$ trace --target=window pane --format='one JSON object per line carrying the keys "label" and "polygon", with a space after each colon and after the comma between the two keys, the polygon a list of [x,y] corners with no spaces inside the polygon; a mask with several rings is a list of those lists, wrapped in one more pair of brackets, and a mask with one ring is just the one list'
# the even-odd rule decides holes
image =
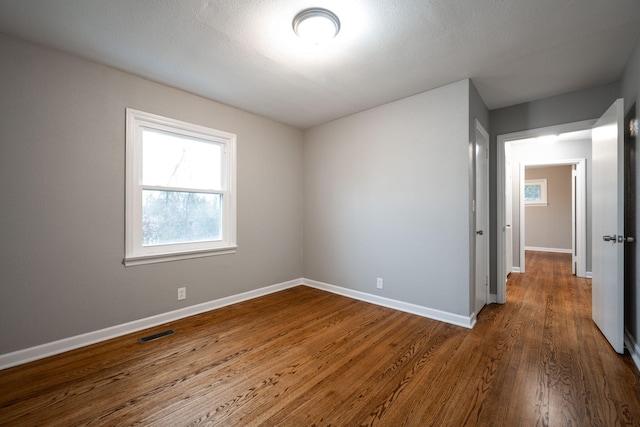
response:
{"label": "window pane", "polygon": [[143,185],[148,185],[217,190],[222,190],[222,145],[211,142],[155,130],[143,129],[143,163],[142,167]]}
{"label": "window pane", "polygon": [[541,186],[540,184],[536,184],[534,185],[525,185],[524,191],[525,201],[541,201],[542,197],[541,192]]}
{"label": "window pane", "polygon": [[211,241],[221,240],[222,220],[222,195],[214,194],[167,191],[143,190],[142,211],[142,246],[148,246],[179,243]]}

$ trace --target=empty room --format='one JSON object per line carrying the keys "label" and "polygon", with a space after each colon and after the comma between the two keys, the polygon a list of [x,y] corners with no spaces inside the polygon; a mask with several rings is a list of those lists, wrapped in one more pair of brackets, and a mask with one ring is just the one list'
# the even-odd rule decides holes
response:
{"label": "empty room", "polygon": [[[635,219],[640,208],[636,171],[640,91],[640,3],[636,0],[267,1],[239,0],[1,0],[0,5],[0,312],[0,425],[419,426],[640,425],[640,252],[636,251]],[[561,206],[564,217],[542,216]],[[562,170],[562,192],[553,177]]]}

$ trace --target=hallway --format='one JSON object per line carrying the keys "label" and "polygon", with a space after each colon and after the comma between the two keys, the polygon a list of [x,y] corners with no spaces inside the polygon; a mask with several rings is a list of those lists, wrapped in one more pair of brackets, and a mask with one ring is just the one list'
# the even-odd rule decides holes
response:
{"label": "hallway", "polygon": [[[505,399],[520,402],[534,411],[535,419],[526,416],[526,412],[507,414],[508,419],[520,419],[520,425],[640,425],[640,375],[627,351],[623,357],[614,352],[591,319],[591,280],[578,278],[571,274],[571,255],[541,252],[526,251],[526,274],[510,274],[507,286],[507,303],[503,309],[514,314],[506,316],[505,331],[510,331],[509,338],[521,335],[510,352],[506,353],[508,370],[513,372],[513,388],[504,386]],[[523,406],[517,405],[513,412],[523,411]],[[517,351],[517,346],[523,346],[522,351]]]}

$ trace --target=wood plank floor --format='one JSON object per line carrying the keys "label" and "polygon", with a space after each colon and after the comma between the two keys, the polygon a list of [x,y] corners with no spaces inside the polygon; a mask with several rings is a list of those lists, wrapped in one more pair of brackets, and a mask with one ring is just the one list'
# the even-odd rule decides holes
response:
{"label": "wood plank floor", "polygon": [[[512,274],[507,289],[508,304],[485,306],[473,331],[365,303],[302,286],[145,331],[24,365],[0,371],[0,426],[134,425],[181,426],[217,425],[226,426],[466,426],[597,426],[640,425],[640,376],[630,357],[615,354],[590,320],[591,281],[571,276],[569,255],[527,252],[527,274]],[[138,337],[169,328],[177,330],[174,335],[141,345]]]}

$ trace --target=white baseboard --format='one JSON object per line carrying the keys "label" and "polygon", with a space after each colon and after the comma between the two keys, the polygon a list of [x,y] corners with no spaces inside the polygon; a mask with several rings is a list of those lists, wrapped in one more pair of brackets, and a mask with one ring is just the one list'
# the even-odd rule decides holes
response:
{"label": "white baseboard", "polygon": [[634,339],[627,329],[625,329],[625,344],[638,370],[640,370],[640,346],[636,343]]}
{"label": "white baseboard", "polygon": [[302,278],[281,283],[195,305],[119,325],[55,341],[5,354],[0,355],[0,370],[15,366],[103,341],[139,331],[173,321],[209,311],[240,302],[266,295],[297,286],[302,285]]}
{"label": "white baseboard", "polygon": [[[470,329],[472,329],[475,325],[477,321],[477,314],[475,311],[469,318],[468,322],[468,326],[462,325],[458,325],[456,326],[461,326]],[[435,319],[433,320],[437,320],[439,319]]]}
{"label": "white baseboard", "polygon": [[592,273],[593,272],[587,271],[585,273],[585,278],[591,279],[593,278]]}
{"label": "white baseboard", "polygon": [[520,267],[514,267],[516,266],[512,267],[511,272],[514,273],[519,273],[521,272]]}
{"label": "white baseboard", "polygon": [[494,294],[490,293],[489,296],[489,300],[488,302],[489,304],[493,303],[497,303],[497,294]]}
{"label": "white baseboard", "polygon": [[475,314],[468,317],[430,308],[371,294],[346,288],[309,279],[303,278],[302,283],[307,286],[359,300],[413,314],[451,324],[471,329],[475,324]]}
{"label": "white baseboard", "polygon": [[8,368],[111,339],[191,316],[280,291],[300,285],[304,285],[359,300],[440,321],[472,329],[476,321],[475,314],[467,317],[413,304],[374,295],[337,286],[302,278],[222,298],[115,326],[87,333],[0,355],[0,370]]}
{"label": "white baseboard", "polygon": [[559,253],[566,253],[570,254],[573,252],[572,249],[552,248],[537,247],[525,246],[525,250],[532,251],[546,252]]}

